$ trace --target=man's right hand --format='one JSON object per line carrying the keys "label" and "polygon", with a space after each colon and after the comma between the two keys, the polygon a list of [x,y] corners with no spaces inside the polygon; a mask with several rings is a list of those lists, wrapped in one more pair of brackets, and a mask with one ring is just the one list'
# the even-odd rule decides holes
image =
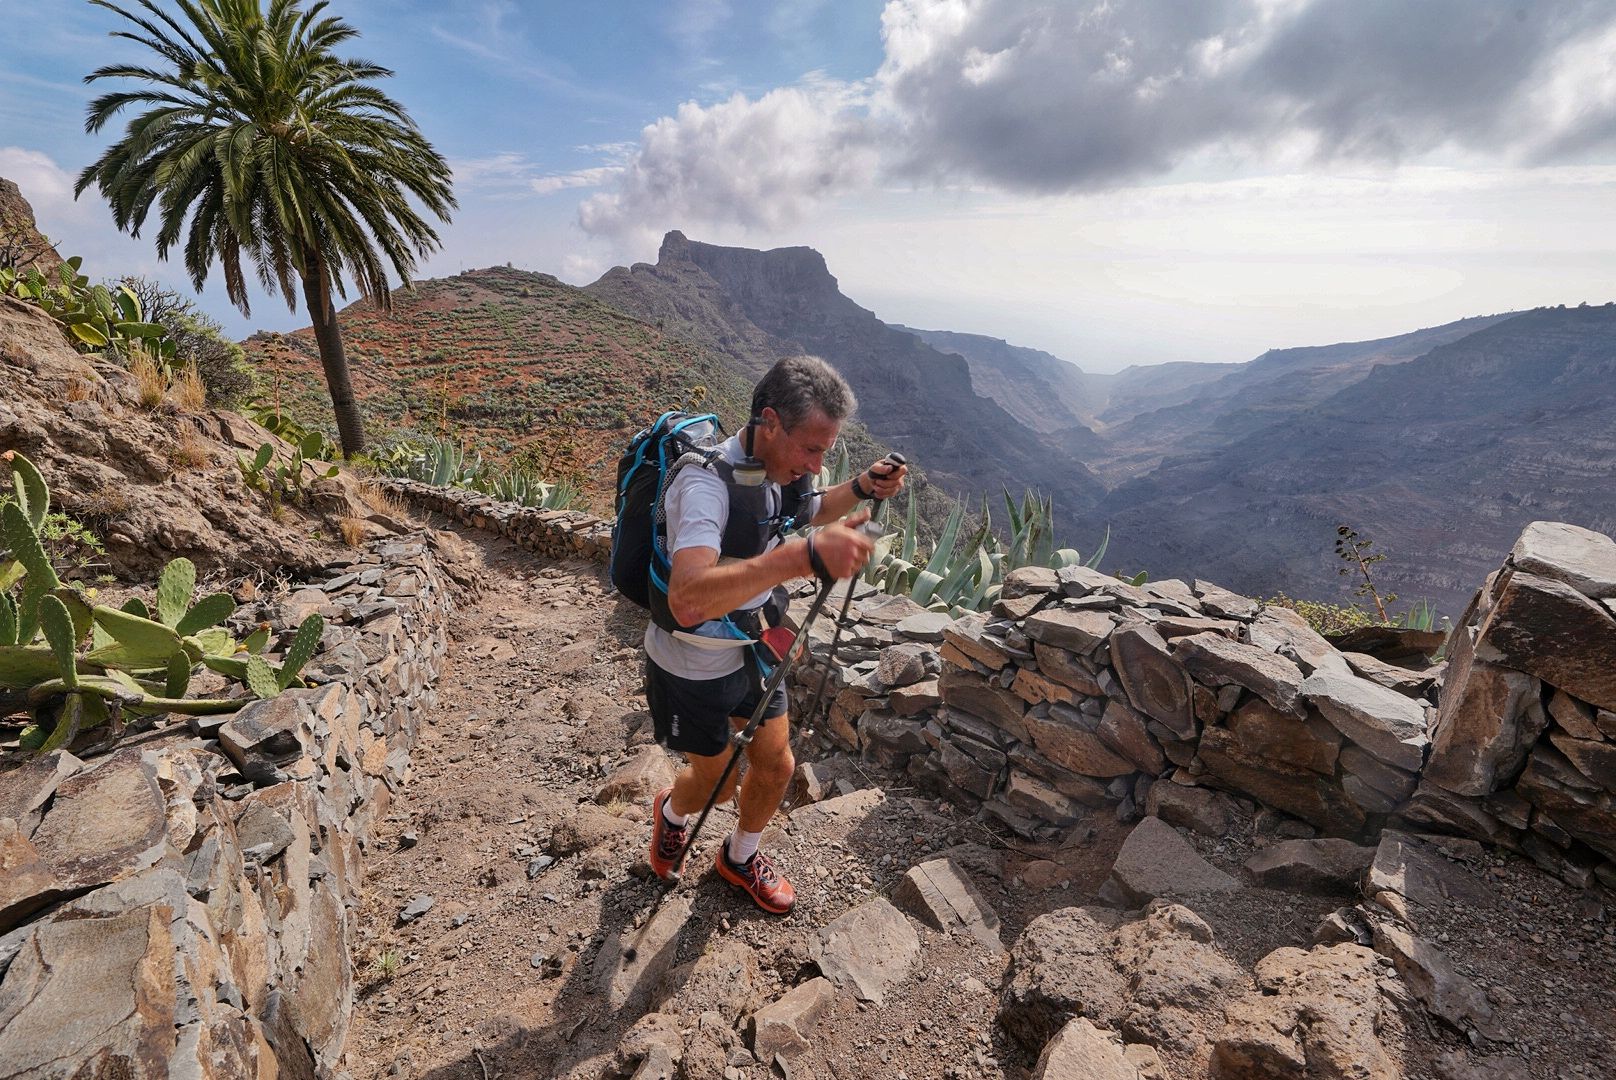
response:
{"label": "man's right hand", "polygon": [[869,511],[862,511],[821,528],[813,534],[813,548],[828,573],[837,580],[850,578],[860,571],[870,559],[874,549],[874,541],[859,530],[859,526],[869,519]]}

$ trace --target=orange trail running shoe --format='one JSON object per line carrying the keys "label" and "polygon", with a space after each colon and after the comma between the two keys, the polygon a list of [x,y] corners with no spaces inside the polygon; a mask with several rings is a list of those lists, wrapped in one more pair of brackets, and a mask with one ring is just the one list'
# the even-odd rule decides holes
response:
{"label": "orange trail running shoe", "polygon": [[728,858],[728,840],[726,839],[717,852],[716,864],[720,876],[732,884],[746,891],[761,909],[771,914],[784,915],[792,910],[795,900],[794,888],[788,880],[777,873],[770,859],[760,852],[753,855],[745,864],[737,865]]}
{"label": "orange trail running shoe", "polygon": [[675,864],[688,841],[688,828],[670,825],[663,813],[664,804],[671,797],[672,787],[667,787],[659,793],[653,803],[653,828],[648,861],[653,871],[664,880],[669,879]]}

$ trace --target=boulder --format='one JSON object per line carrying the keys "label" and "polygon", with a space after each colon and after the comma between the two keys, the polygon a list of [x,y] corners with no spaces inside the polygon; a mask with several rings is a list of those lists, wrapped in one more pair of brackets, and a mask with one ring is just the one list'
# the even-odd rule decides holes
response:
{"label": "boulder", "polygon": [[630,925],[613,932],[597,953],[592,970],[593,988],[614,1011],[643,1012],[674,964],[681,933],[689,918],[694,900],[690,893],[675,896],[660,907],[644,926],[637,929]]}
{"label": "boulder", "polygon": [[1160,745],[1149,732],[1142,717],[1120,699],[1112,698],[1107,701],[1105,709],[1095,730],[1102,743],[1130,762],[1140,771],[1151,777],[1162,775],[1166,767],[1166,760]]}
{"label": "boulder", "polygon": [[943,642],[945,629],[953,621],[948,614],[942,612],[920,611],[903,618],[896,623],[894,630],[899,635],[919,641],[935,643]]}
{"label": "boulder", "polygon": [[1193,739],[1197,729],[1190,675],[1171,655],[1164,640],[1146,622],[1135,621],[1122,624],[1112,635],[1110,641],[1111,664],[1131,703],[1139,712],[1163,725],[1178,739]]}
{"label": "boulder", "polygon": [[1478,911],[1493,909],[1498,902],[1480,879],[1468,868],[1450,861],[1430,846],[1407,834],[1388,829],[1382,836],[1365,878],[1363,891],[1366,898],[1376,900],[1383,893],[1389,893],[1430,909],[1444,908],[1453,905]]}
{"label": "boulder", "polygon": [[999,935],[999,919],[991,904],[979,893],[964,872],[948,858],[938,858],[911,867],[894,891],[893,900],[898,907],[934,929],[946,933],[958,930],[966,934],[991,951],[1003,951]]}
{"label": "boulder", "polygon": [[1526,526],[1510,553],[1510,562],[1517,570],[1563,582],[1585,596],[1595,599],[1616,597],[1616,541],[1607,535],[1566,523],[1537,521]]}
{"label": "boulder", "polygon": [[659,745],[647,745],[640,748],[626,761],[612,770],[596,794],[595,801],[602,805],[615,802],[647,804],[663,789],[672,785],[674,778],[674,769],[666,751]]}
{"label": "boulder", "polygon": [[1080,1017],[1068,1022],[1043,1049],[1032,1072],[1033,1080],[1138,1080],[1139,1072],[1124,1055],[1121,1043],[1096,1027],[1087,1020]]}
{"label": "boulder", "polygon": [[1453,632],[1453,647],[1434,727],[1429,760],[1422,776],[1428,781],[1460,795],[1483,796],[1515,779],[1524,763],[1526,755],[1548,722],[1540,702],[1540,682],[1529,674],[1476,659],[1474,628],[1460,627]]}
{"label": "boulder", "polygon": [[1100,696],[1102,691],[1094,676],[1073,653],[1041,642],[1033,642],[1033,651],[1040,675],[1070,688],[1080,695],[1089,696]]}
{"label": "boulder", "polygon": [[835,986],[825,977],[817,977],[794,987],[781,997],[755,1013],[750,1023],[752,1051],[759,1060],[773,1063],[777,1056],[788,1059],[808,1049],[811,1045],[808,1035],[833,1004],[835,996]]}
{"label": "boulder", "polygon": [[1029,1054],[1038,1053],[1068,1021],[1079,1015],[1109,1026],[1118,1022],[1129,996],[1128,980],[1110,961],[1110,932],[1119,921],[1116,912],[1097,907],[1070,907],[1042,915],[1030,922],[1014,943],[998,1016],[999,1024]]}
{"label": "boulder", "polygon": [[877,681],[887,689],[909,686],[924,681],[928,676],[926,657],[932,651],[919,644],[910,643],[895,645],[882,650],[876,673]]}
{"label": "boulder", "polygon": [[1234,641],[1220,634],[1207,632],[1176,639],[1170,647],[1172,654],[1197,681],[1212,687],[1235,685],[1249,689],[1278,710],[1300,718],[1307,713],[1300,691],[1304,676],[1296,664],[1268,650]]}
{"label": "boulder", "polygon": [[1137,905],[1155,897],[1192,895],[1196,893],[1233,891],[1240,887],[1234,879],[1208,862],[1171,826],[1157,818],[1147,816],[1139,822],[1126,839],[1112,868],[1110,881],[1127,901]]}
{"label": "boulder", "polygon": [[1499,1033],[1492,1027],[1493,1010],[1482,990],[1471,980],[1457,972],[1446,956],[1435,946],[1387,920],[1374,918],[1371,923],[1375,950],[1391,959],[1398,973],[1413,994],[1431,1014],[1462,1033],[1474,1032],[1496,1038]]}
{"label": "boulder", "polygon": [[1247,860],[1245,867],[1256,883],[1265,887],[1328,895],[1352,892],[1375,857],[1377,848],[1359,845],[1343,839],[1326,838],[1282,841],[1260,850]]}
{"label": "boulder", "polygon": [[1257,614],[1260,607],[1258,602],[1201,579],[1192,581],[1192,591],[1199,600],[1201,608],[1210,615],[1250,622]]}
{"label": "boulder", "polygon": [[1342,741],[1342,735],[1319,714],[1311,710],[1302,718],[1279,709],[1260,697],[1251,697],[1229,713],[1226,725],[1239,747],[1254,760],[1269,760],[1328,777],[1333,776]]}
{"label": "boulder", "polygon": [[940,699],[949,706],[985,720],[1014,738],[1025,740],[1029,734],[1023,718],[1028,704],[1012,692],[990,684],[971,672],[952,670],[944,672],[939,681]]}
{"label": "boulder", "polygon": [[1239,1000],[1226,1011],[1227,1021],[1215,1042],[1209,1075],[1216,1080],[1326,1080],[1402,1080],[1404,1074],[1397,1057],[1380,1042],[1379,1032],[1389,1027],[1390,1002],[1382,989],[1379,964],[1375,952],[1350,943],[1304,950],[1282,947],[1259,960],[1254,971],[1258,992]]}
{"label": "boulder", "polygon": [[882,1005],[887,992],[908,977],[920,954],[919,937],[905,916],[887,901],[879,897],[867,901],[838,917],[821,930],[817,961],[823,974],[839,987],[850,990],[859,1000]]}
{"label": "boulder", "polygon": [[1217,949],[1210,926],[1189,908],[1157,899],[1146,908],[1146,918],[1122,924],[1114,934],[1115,945],[1112,962],[1129,979],[1130,997],[1119,1028],[1129,1037],[1152,1045],[1201,1070],[1210,1056],[1211,1042],[1228,1002],[1251,990],[1251,981],[1245,972]]}
{"label": "boulder", "polygon": [[888,707],[898,716],[915,716],[934,708],[941,703],[940,680],[935,677],[910,685],[893,689],[888,696]]}
{"label": "boulder", "polygon": [[1029,617],[1023,624],[1024,631],[1030,640],[1077,654],[1085,654],[1095,649],[1107,640],[1116,624],[1110,615],[1099,611],[1073,610],[1057,607],[1043,610]]}
{"label": "boulder", "polygon": [[65,750],[55,750],[31,759],[7,773],[5,783],[0,786],[0,819],[13,819],[24,837],[31,836],[43,815],[42,807],[49,801],[62,781],[82,768],[85,763]]}
{"label": "boulder", "polygon": [[886,800],[885,793],[879,788],[868,788],[794,809],[789,818],[792,833],[812,834],[819,843],[830,843],[844,839],[853,830],[882,808]]}
{"label": "boulder", "polygon": [[1475,653],[1480,659],[1524,671],[1601,709],[1616,709],[1616,618],[1609,609],[1561,581],[1517,570],[1505,580],[1492,609],[1481,626]]}
{"label": "boulder", "polygon": [[1056,765],[1081,775],[1106,778],[1127,775],[1137,770],[1135,764],[1112,750],[1096,733],[1097,724],[1068,706],[1055,705],[1032,709],[1022,718],[1032,743],[1041,754]]}
{"label": "boulder", "polygon": [[967,657],[993,671],[998,671],[1010,663],[1012,658],[1004,649],[1002,640],[988,632],[986,616],[971,614],[962,617],[948,624],[943,631],[943,643],[952,646]]}
{"label": "boulder", "polygon": [[1300,690],[1344,736],[1383,761],[1409,772],[1418,772],[1422,766],[1427,739],[1424,706],[1400,694],[1363,679],[1322,669],[1307,677]]}
{"label": "boulder", "polygon": [[1206,836],[1220,838],[1229,835],[1240,815],[1240,808],[1231,796],[1208,788],[1165,781],[1151,785],[1145,801],[1145,812],[1174,826],[1186,828]]}
{"label": "boulder", "polygon": [[1353,835],[1367,823],[1364,811],[1348,798],[1339,783],[1314,772],[1285,765],[1247,753],[1228,730],[1211,726],[1204,731],[1196,755],[1207,775],[1220,786],[1248,795],[1262,803],[1301,818],[1323,831],[1336,835]]}

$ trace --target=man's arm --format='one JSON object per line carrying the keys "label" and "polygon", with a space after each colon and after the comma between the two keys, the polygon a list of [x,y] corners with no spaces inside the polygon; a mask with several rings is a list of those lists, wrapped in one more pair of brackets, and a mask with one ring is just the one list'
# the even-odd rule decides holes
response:
{"label": "man's arm", "polygon": [[[908,467],[883,459],[858,477],[862,487],[881,499],[891,498],[902,488]],[[860,499],[853,489],[853,480],[823,491],[811,525],[824,525],[838,520],[853,509]]]}
{"label": "man's arm", "polygon": [[[795,537],[759,556],[719,564],[719,550],[708,547],[687,547],[673,552],[668,594],[670,614],[682,626],[692,626],[726,615],[757,595],[787,581],[813,575],[808,540]],[[814,551],[831,578],[846,579],[858,571],[868,561],[874,543],[856,529],[868,516],[860,514],[822,529],[812,537]]]}

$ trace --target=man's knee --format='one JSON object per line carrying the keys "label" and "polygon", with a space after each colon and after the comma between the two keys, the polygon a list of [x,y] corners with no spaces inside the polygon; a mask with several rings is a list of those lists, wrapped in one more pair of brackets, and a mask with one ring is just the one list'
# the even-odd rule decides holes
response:
{"label": "man's knee", "polygon": [[759,780],[779,785],[789,783],[795,767],[795,759],[789,745],[781,745],[777,748],[767,747],[760,753],[753,756],[749,762],[750,768],[758,773]]}

